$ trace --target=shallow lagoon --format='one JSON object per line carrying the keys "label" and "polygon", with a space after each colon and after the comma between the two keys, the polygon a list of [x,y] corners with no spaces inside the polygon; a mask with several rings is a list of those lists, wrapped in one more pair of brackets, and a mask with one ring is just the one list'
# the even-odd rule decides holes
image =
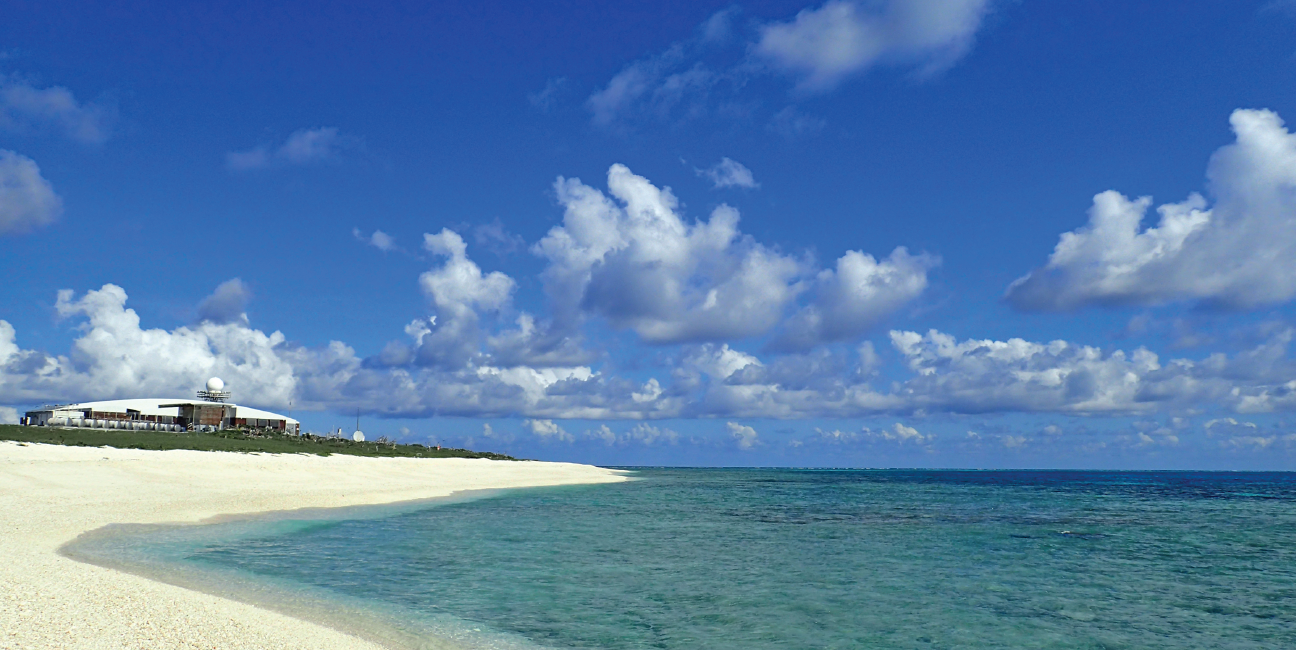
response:
{"label": "shallow lagoon", "polygon": [[1296,642],[1296,473],[918,471],[643,469],[631,483],[508,491],[445,502],[232,522],[210,526],[126,530],[82,542],[81,552],[91,559],[288,611],[401,645],[436,647],[671,648],[1286,648]]}

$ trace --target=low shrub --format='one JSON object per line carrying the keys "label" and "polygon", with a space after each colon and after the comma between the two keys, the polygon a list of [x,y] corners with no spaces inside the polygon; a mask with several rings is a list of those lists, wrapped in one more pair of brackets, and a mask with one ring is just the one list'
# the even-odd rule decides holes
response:
{"label": "low shrub", "polygon": [[376,457],[467,458],[484,458],[498,460],[517,460],[507,455],[463,449],[437,448],[414,444],[393,444],[389,442],[356,442],[342,438],[256,434],[233,430],[213,432],[175,432],[110,430],[0,425],[0,440],[91,447],[111,447],[125,449],[168,450],[176,449],[254,453],[304,453],[322,455],[339,454]]}

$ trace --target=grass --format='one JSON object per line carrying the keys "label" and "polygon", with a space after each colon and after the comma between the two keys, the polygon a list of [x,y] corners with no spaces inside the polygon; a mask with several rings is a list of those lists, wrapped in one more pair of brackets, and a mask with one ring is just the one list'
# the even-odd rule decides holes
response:
{"label": "grass", "polygon": [[517,460],[508,456],[490,452],[475,452],[470,450],[428,447],[417,444],[386,444],[374,442],[361,443],[335,438],[286,436],[279,434],[257,434],[232,430],[211,433],[189,432],[128,431],[0,425],[0,440],[91,447],[105,446],[126,449],[165,450],[177,449],[253,453],[304,453],[322,455],[339,454],[378,457],[465,458],[484,458],[498,460]]}

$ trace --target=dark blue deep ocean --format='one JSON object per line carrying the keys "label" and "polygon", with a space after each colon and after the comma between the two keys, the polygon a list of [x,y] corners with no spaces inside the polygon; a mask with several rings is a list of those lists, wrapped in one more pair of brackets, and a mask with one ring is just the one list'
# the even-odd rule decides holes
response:
{"label": "dark blue deep ocean", "polygon": [[422,620],[429,630],[458,626],[473,633],[457,642],[470,646],[628,649],[969,648],[1296,648],[1296,473],[1013,471],[888,471],[748,469],[639,469],[635,481],[620,484],[521,490],[371,519],[330,521],[191,546],[182,562],[271,580]]}

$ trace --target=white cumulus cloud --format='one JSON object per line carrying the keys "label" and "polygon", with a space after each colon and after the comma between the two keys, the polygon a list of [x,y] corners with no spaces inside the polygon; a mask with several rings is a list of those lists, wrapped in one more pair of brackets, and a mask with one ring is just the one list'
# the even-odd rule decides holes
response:
{"label": "white cumulus cloud", "polygon": [[1273,429],[1266,430],[1249,421],[1240,421],[1231,417],[1211,419],[1205,423],[1204,428],[1209,438],[1218,440],[1221,447],[1251,451],[1262,451],[1274,446],[1284,443],[1289,447],[1296,442],[1296,435],[1290,434],[1285,435]]}
{"label": "white cumulus cloud", "polygon": [[1107,353],[1097,348],[1060,341],[1041,343],[1015,339],[1003,341],[969,339],[962,342],[947,334],[933,330],[924,335],[905,331],[891,331],[892,343],[903,356],[914,377],[907,382],[905,391],[914,406],[934,405],[942,410],[966,412],[1014,410],[1033,411],[1121,412],[1152,408],[1154,404],[1140,399],[1140,390],[1144,388],[1143,378],[1161,368],[1158,356],[1142,347],[1130,353],[1119,351]]}
{"label": "white cumulus cloud", "polygon": [[1240,421],[1231,417],[1220,418],[1212,419],[1204,423],[1203,428],[1207,431],[1208,435],[1212,435],[1217,431],[1247,431],[1254,432],[1258,430],[1258,426],[1254,422]]}
{"label": "white cumulus cloud", "polygon": [[215,323],[208,321],[170,331],[142,328],[136,311],[126,308],[126,292],[119,287],[109,284],[78,297],[70,290],[59,291],[55,312],[63,319],[84,319],[79,336],[66,356],[55,356],[18,348],[12,326],[0,320],[0,402],[126,398],[144,396],[187,397],[211,376],[221,376],[245,404],[286,405],[295,387],[294,369],[285,356],[284,336],[278,332],[267,334],[238,323]]}
{"label": "white cumulus cloud", "polygon": [[[532,248],[550,263],[542,275],[557,321],[572,328],[587,314],[605,317],[614,327],[630,329],[651,343],[727,340],[764,334],[783,321],[787,310],[805,289],[813,269],[801,261],[768,248],[738,231],[738,211],[724,204],[714,210],[708,221],[688,223],[681,217],[677,200],[668,188],[659,188],[619,163],[608,170],[608,195],[575,179],[558,178],[556,192],[565,209],[564,220]],[[858,252],[847,253],[838,263],[838,270],[817,275],[819,314],[816,324],[799,325],[802,344],[844,338],[858,333],[921,292],[931,260],[899,249],[882,264]],[[862,326],[839,321],[846,319],[862,320]]]}
{"label": "white cumulus cloud", "polygon": [[[0,405],[154,396],[183,398],[190,395],[211,376],[222,376],[241,404],[283,408],[292,400],[298,409],[331,408],[346,411],[359,408],[371,413],[423,417],[434,415],[511,416],[519,414],[536,419],[652,416],[661,404],[633,402],[621,382],[607,382],[587,367],[553,368],[470,366],[447,369],[408,361],[394,367],[358,356],[353,348],[337,340],[316,349],[290,345],[280,332],[265,334],[241,320],[225,323],[203,322],[170,330],[142,328],[138,314],[126,306],[126,292],[113,284],[78,296],[68,289],[59,293],[56,311],[80,330],[68,354],[53,355],[20,347],[12,324],[0,319]],[[427,321],[407,328],[415,338],[426,338],[432,326]]]}
{"label": "white cumulus cloud", "polygon": [[507,304],[516,285],[512,278],[500,272],[483,273],[480,267],[467,256],[466,244],[459,234],[444,228],[439,234],[424,234],[424,248],[435,255],[446,258],[444,264],[419,275],[420,286],[436,311],[436,317],[428,331],[418,335],[418,355],[422,362],[461,367],[480,350],[480,311],[497,311]]}
{"label": "white cumulus cloud", "polygon": [[660,443],[669,444],[677,444],[679,439],[678,433],[668,428],[655,426],[645,422],[640,422],[633,426],[626,434],[627,439],[646,445],[651,445]]}
{"label": "white cumulus cloud", "polygon": [[790,319],[783,333],[773,344],[774,349],[806,349],[822,343],[858,337],[882,319],[920,296],[927,286],[927,271],[939,264],[939,259],[929,255],[912,255],[902,246],[881,261],[861,251],[848,251],[836,262],[836,268],[821,270],[815,278],[813,300]]}
{"label": "white cumulus cloud", "polygon": [[380,230],[376,230],[370,235],[366,236],[357,228],[353,228],[353,236],[360,241],[373,246],[378,249],[384,252],[389,252],[397,249],[394,238],[390,235]]}
{"label": "white cumulus cloud", "polygon": [[59,217],[63,208],[62,199],[55,193],[51,184],[42,176],[36,163],[31,159],[11,151],[0,149],[0,235],[12,233],[23,233],[51,223]]}
{"label": "white cumulus cloud", "polygon": [[[886,383],[860,371],[855,353],[844,349],[780,355],[767,359],[721,344],[688,345],[661,375],[632,379],[617,375],[615,366],[498,364],[488,336],[474,344],[462,364],[429,363],[416,357],[443,320],[420,319],[405,327],[412,343],[401,359],[363,358],[342,341],[311,349],[289,344],[281,333],[264,334],[240,319],[219,323],[210,320],[168,331],[143,327],[121,288],[109,284],[79,296],[70,291],[60,292],[56,311],[80,331],[68,352],[57,355],[21,348],[12,324],[0,320],[0,404],[7,406],[46,402],[151,395],[185,397],[210,376],[222,376],[244,403],[282,407],[291,399],[299,409],[355,409],[395,417],[461,416],[526,418],[532,434],[552,440],[573,440],[560,419],[643,421],[620,434],[610,428],[586,434],[612,444],[672,444],[678,435],[648,420],[671,418],[854,418],[889,414],[1022,412],[1091,415],[1122,415],[1177,411],[1214,413],[1205,430],[1220,440],[1278,437],[1230,414],[1296,410],[1296,392],[1290,385],[1296,369],[1288,354],[1292,330],[1279,331],[1258,346],[1231,356],[1212,354],[1200,359],[1161,359],[1149,350],[1105,350],[1063,341],[957,339],[947,333],[892,331],[892,345],[903,365],[886,373]],[[855,434],[822,434],[812,442],[847,442],[860,437],[927,445],[931,435],[899,422],[887,428]],[[1174,445],[1179,435],[1173,427],[1149,424],[1137,426],[1135,444]],[[753,429],[735,423],[725,429],[734,442],[751,447],[760,442]],[[478,305],[462,296],[458,304]]]}
{"label": "white cumulus cloud", "polygon": [[733,349],[727,344],[718,345],[712,344],[705,344],[696,347],[687,353],[682,360],[681,366],[686,369],[696,370],[715,380],[722,380],[726,379],[738,371],[750,365],[761,366],[762,364],[758,358],[750,354]]}
{"label": "white cumulus cloud", "polygon": [[789,106],[770,116],[758,116],[750,94],[753,80],[773,74],[795,77],[799,90],[814,92],[829,90],[846,78],[881,65],[915,68],[920,77],[934,74],[954,64],[970,50],[992,0],[832,0],[817,8],[806,8],[790,20],[757,24],[756,40],[737,39],[736,8],[725,9],[709,17],[689,37],[671,44],[664,50],[629,63],[585,101],[596,126],[621,128],[636,119],[679,122],[708,118],[725,120],[726,125],[767,118],[771,129],[791,137],[820,130],[825,122]]}
{"label": "white cumulus cloud", "polygon": [[763,26],[755,52],[775,66],[801,76],[800,87],[807,90],[823,90],[834,86],[846,77],[882,63],[916,65],[926,74],[950,66],[969,51],[989,6],[989,0],[888,0],[868,3],[831,0],[818,8],[801,10],[792,21]]}
{"label": "white cumulus cloud", "polygon": [[72,92],[66,88],[57,86],[38,88],[16,77],[0,75],[0,129],[23,133],[49,128],[56,129],[71,139],[90,144],[102,143],[109,138],[116,115],[112,108],[99,104],[78,102]]}
{"label": "white cumulus cloud", "polygon": [[605,445],[610,446],[616,443],[618,439],[617,435],[607,424],[601,424],[597,429],[587,430],[585,436],[591,439],[602,441]]}
{"label": "white cumulus cloud", "polygon": [[1296,295],[1296,231],[1290,220],[1296,212],[1296,135],[1289,133],[1277,113],[1265,110],[1236,110],[1229,118],[1237,141],[1214,152],[1207,169],[1208,191],[1215,204],[1195,193],[1182,202],[1160,205],[1157,226],[1144,228],[1141,223],[1153,200],[1149,196],[1132,200],[1112,190],[1096,195],[1087,225],[1062,236],[1046,265],[1015,281],[1007,290],[1006,299],[1017,308],[1036,310],[1066,310],[1092,305],[1115,304],[1155,305],[1176,301],[1197,301],[1220,307],[1242,309],[1289,301]]}
{"label": "white cumulus cloud", "polygon": [[734,422],[728,422],[726,426],[731,438],[734,439],[739,449],[744,450],[750,450],[761,444],[758,433],[753,427],[739,424]]}
{"label": "white cumulus cloud", "polygon": [[483,273],[478,265],[467,257],[465,242],[458,234],[448,229],[443,229],[439,234],[424,234],[424,248],[433,254],[446,257],[446,262],[442,267],[423,273],[420,277],[420,285],[438,308],[453,312],[475,308],[494,310],[501,308],[509,299],[515,286],[511,278],[500,272]]}
{"label": "white cumulus cloud", "polygon": [[573,442],[575,438],[552,420],[546,420],[529,419],[523,421],[523,427],[531,433],[541,439],[546,441]]}
{"label": "white cumulus cloud", "polygon": [[595,429],[586,431],[585,437],[592,440],[600,441],[609,446],[615,445],[640,444],[646,446],[661,444],[676,445],[679,441],[679,434],[669,428],[656,426],[645,422],[639,422],[623,433],[619,435],[611,429],[608,425],[604,424]]}
{"label": "white cumulus cloud", "polygon": [[695,169],[696,173],[700,176],[710,179],[716,189],[735,187],[750,189],[759,188],[759,184],[755,180],[751,171],[744,165],[727,157],[722,157],[720,162],[706,169]]}
{"label": "white cumulus cloud", "polygon": [[239,278],[234,278],[220,284],[212,294],[204,298],[198,305],[197,313],[199,320],[220,324],[239,321],[247,323],[247,318],[245,313],[246,307],[252,296],[250,288]]}
{"label": "white cumulus cloud", "polygon": [[557,318],[574,324],[585,310],[605,317],[616,327],[632,329],[646,340],[661,343],[749,336],[760,333],[777,324],[786,305],[795,297],[800,270],[797,261],[770,250],[738,232],[739,212],[728,206],[720,205],[706,222],[685,223],[678,213],[678,201],[668,188],[659,188],[618,163],[607,172],[610,197],[576,179],[559,178],[555,189],[565,209],[563,225],[553,228],[533,249],[550,263],[542,275]]}
{"label": "white cumulus cloud", "polygon": [[915,428],[896,422],[893,426],[875,431],[867,427],[863,429],[864,435],[870,438],[905,443],[909,442],[920,445],[932,441],[932,436],[922,434]]}
{"label": "white cumulus cloud", "polygon": [[[1184,423],[1181,418],[1172,418],[1171,426],[1165,426],[1153,421],[1139,421],[1132,424],[1135,431],[1135,447],[1170,447],[1177,446],[1180,442],[1176,427],[1183,429]],[[1051,425],[1045,428],[1044,433],[1051,435],[1060,435],[1061,431],[1058,427]]]}
{"label": "white cumulus cloud", "polygon": [[1000,440],[1003,445],[1008,448],[1013,449],[1021,448],[1027,445],[1030,441],[1026,436],[1020,435],[1004,434],[1000,436]]}
{"label": "white cumulus cloud", "polygon": [[819,428],[814,428],[815,433],[806,440],[802,441],[795,441],[793,446],[800,446],[807,443],[836,444],[846,444],[855,442],[860,438],[860,434],[852,431],[845,431],[838,429],[826,430]]}

